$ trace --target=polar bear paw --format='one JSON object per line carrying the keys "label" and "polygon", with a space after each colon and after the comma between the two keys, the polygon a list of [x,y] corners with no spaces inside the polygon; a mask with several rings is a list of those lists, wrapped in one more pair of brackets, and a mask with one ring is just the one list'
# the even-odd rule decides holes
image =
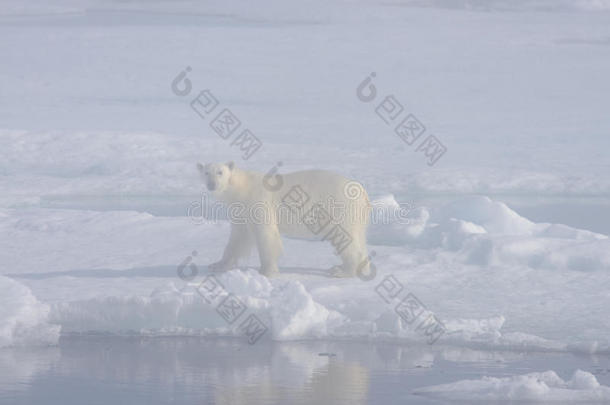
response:
{"label": "polar bear paw", "polygon": [[279,274],[279,270],[277,267],[273,267],[269,266],[270,267],[261,267],[260,272],[263,275],[269,278],[277,277]]}

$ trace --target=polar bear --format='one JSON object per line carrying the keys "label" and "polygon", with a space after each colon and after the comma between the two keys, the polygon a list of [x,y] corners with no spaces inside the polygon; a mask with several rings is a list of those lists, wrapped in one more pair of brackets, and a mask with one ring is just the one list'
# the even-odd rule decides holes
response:
{"label": "polar bear", "polygon": [[366,232],[370,219],[371,206],[367,193],[361,184],[329,171],[317,170],[300,171],[287,174],[276,174],[277,167],[265,174],[238,169],[233,162],[225,163],[196,164],[208,191],[213,197],[227,206],[231,224],[230,237],[221,260],[209,266],[214,271],[223,271],[235,268],[239,259],[248,255],[253,246],[257,247],[261,264],[260,272],[270,278],[278,273],[277,261],[282,249],[281,235],[289,237],[330,242],[342,260],[342,265],[333,267],[332,275],[339,277],[349,277],[368,273],[370,258],[367,253],[366,242]]}

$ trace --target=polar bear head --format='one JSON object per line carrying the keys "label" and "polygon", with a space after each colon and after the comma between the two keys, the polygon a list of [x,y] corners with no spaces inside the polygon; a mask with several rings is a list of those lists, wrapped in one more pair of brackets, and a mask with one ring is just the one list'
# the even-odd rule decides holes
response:
{"label": "polar bear head", "polygon": [[208,190],[214,195],[220,195],[226,190],[229,184],[234,167],[234,162],[229,162],[225,164],[219,163],[209,163],[205,165],[198,163],[197,166],[200,174]]}

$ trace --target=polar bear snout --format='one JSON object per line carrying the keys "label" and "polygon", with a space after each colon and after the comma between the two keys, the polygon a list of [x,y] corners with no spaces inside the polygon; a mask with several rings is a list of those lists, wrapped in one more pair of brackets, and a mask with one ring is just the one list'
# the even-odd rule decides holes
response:
{"label": "polar bear snout", "polygon": [[216,182],[208,180],[206,183],[207,189],[210,191],[214,191],[217,187],[217,186]]}

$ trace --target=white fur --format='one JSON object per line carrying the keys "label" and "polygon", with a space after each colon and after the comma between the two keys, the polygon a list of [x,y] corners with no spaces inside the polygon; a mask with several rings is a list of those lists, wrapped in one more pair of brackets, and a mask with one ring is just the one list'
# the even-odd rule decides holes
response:
{"label": "white fur", "polygon": [[[215,198],[227,204],[238,204],[244,208],[231,222],[231,234],[221,260],[211,265],[212,270],[224,271],[235,267],[239,259],[247,255],[253,246],[257,247],[261,263],[261,273],[267,276],[272,276],[278,272],[277,261],[282,249],[281,235],[312,240],[330,240],[329,231],[338,225],[349,235],[351,242],[339,253],[343,262],[335,275],[340,276],[353,276],[361,272],[365,274],[369,271],[366,243],[366,229],[369,223],[370,205],[366,192],[360,184],[328,171],[312,170],[269,176],[254,172],[239,169],[232,162],[225,164],[214,163],[205,165],[198,164],[198,168],[208,189]],[[312,233],[300,218],[317,202],[331,215],[331,222],[318,234]],[[294,186],[299,186],[310,198],[301,210],[292,210],[282,201]],[[344,207],[344,209],[332,209],[333,201],[335,207]],[[346,187],[353,188],[346,194]]]}

